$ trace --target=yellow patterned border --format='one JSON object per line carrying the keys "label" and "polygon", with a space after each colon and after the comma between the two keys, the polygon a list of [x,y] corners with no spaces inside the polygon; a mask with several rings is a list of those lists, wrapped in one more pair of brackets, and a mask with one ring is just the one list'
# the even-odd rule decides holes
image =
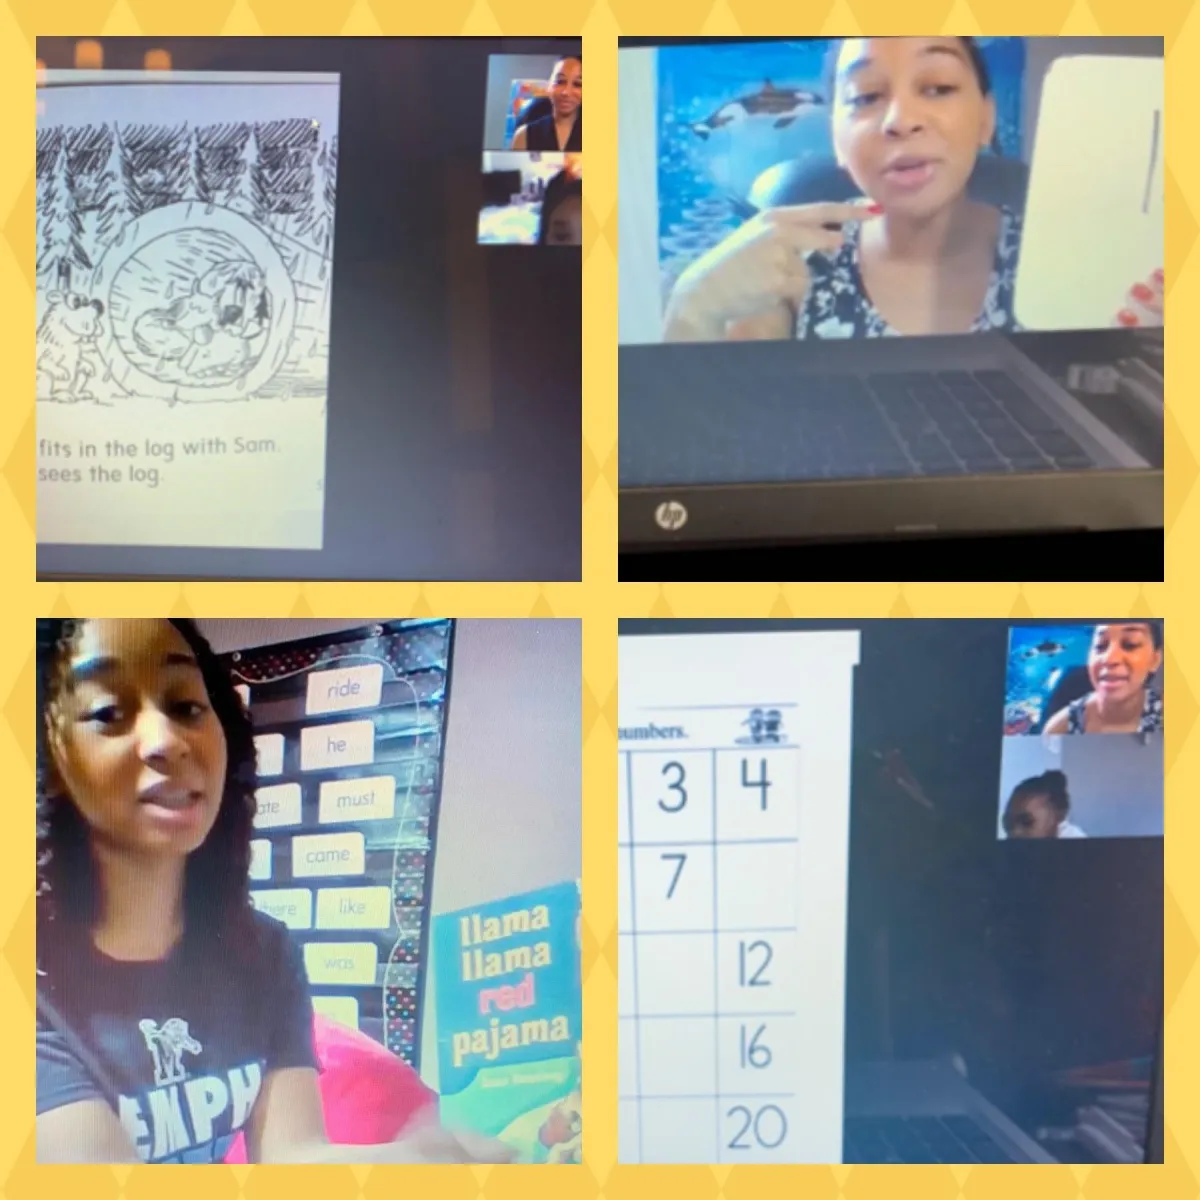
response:
{"label": "yellow patterned border", "polygon": [[[1006,1200],[1017,1191],[1030,1200],[1193,1197],[1200,1191],[1200,1082],[1191,1068],[1200,1051],[1200,989],[1193,977],[1200,926],[1200,876],[1191,860],[1197,840],[1200,739],[1191,738],[1200,668],[1188,603],[1200,538],[1194,443],[1200,444],[1200,401],[1194,401],[1200,270],[1190,263],[1200,208],[1200,158],[1190,151],[1190,116],[1200,111],[1200,11],[1185,0],[1131,4],[1114,0],[951,0],[898,5],[892,0],[826,0],[807,6],[794,0],[455,0],[420,5],[408,0],[10,0],[0,4],[0,82],[8,152],[0,157],[0,295],[7,330],[29,330],[33,323],[33,41],[36,34],[484,34],[574,34],[586,37],[592,110],[585,234],[585,585],[525,585],[34,585],[34,428],[30,360],[10,353],[0,363],[0,545],[4,547],[1,600],[14,632],[0,643],[0,768],[11,813],[11,835],[0,839],[0,1006],[9,1054],[0,1137],[0,1181],[11,1200],[90,1196],[149,1200],[163,1185],[144,1169],[42,1169],[33,1164],[32,963],[32,814],[24,815],[33,784],[33,616],[46,613],[346,616],[365,613],[584,617],[585,1050],[588,1070],[586,1165],[578,1170],[235,1168],[175,1171],[169,1180],[172,1195],[335,1200],[400,1196],[500,1200],[660,1200],[665,1194],[705,1200],[775,1197]],[[1169,1077],[1167,1168],[1140,1172],[1102,1168],[887,1168],[616,1168],[615,622],[618,615],[1088,616],[1100,611],[1182,617],[1171,624],[1166,933]],[[1167,550],[1170,587],[1030,585],[621,586],[615,582],[616,460],[616,39],[618,34],[855,33],[927,32],[1166,35],[1168,59],[1168,269],[1172,329],[1189,331],[1171,342],[1172,414],[1168,419]]]}

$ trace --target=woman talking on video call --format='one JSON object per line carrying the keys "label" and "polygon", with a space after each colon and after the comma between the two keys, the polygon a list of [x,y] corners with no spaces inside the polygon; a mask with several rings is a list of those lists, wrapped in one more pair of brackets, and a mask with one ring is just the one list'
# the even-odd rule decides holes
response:
{"label": "woman talking on video call", "polygon": [[511,146],[512,151],[582,152],[582,59],[578,54],[560,59],[555,65],[547,85],[547,95],[551,103],[551,110],[548,115],[519,128],[514,135]]}
{"label": "woman talking on video call", "polygon": [[498,1143],[423,1123],[392,1144],[357,1146],[331,1145],[326,1134],[312,1037],[313,1011],[304,965],[284,925],[254,910],[249,899],[250,844],[255,810],[256,762],[251,722],[225,668],[192,623],[180,620],[90,620],[38,622],[37,921],[37,1155],[39,1162],[221,1162],[238,1130],[244,1132],[250,1162],[502,1162],[510,1156]]}
{"label": "woman talking on video call", "polygon": [[[843,38],[836,46],[830,106],[834,155],[866,199],[855,203],[810,204],[764,210],[691,265],[680,275],[667,304],[664,334],[666,341],[866,337],[1016,330],[1012,296],[1021,234],[1018,214],[971,200],[967,188],[979,155],[996,144],[996,105],[987,65],[975,41],[968,37]],[[1116,324],[1161,324],[1162,280],[1160,272],[1149,282],[1135,285]]]}
{"label": "woman talking on video call", "polygon": [[1145,734],[1158,733],[1163,730],[1163,702],[1160,692],[1152,685],[1163,665],[1163,628],[1159,620],[1099,625],[1095,627],[1088,655],[1087,672],[1091,690],[1054,713],[1046,723],[1045,732],[1049,734],[1133,733]]}

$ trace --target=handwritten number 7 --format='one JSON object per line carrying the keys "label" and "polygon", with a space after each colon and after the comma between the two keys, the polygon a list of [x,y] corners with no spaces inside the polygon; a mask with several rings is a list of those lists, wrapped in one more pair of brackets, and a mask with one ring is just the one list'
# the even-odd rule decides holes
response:
{"label": "handwritten number 7", "polygon": [[668,900],[672,897],[675,890],[687,857],[686,853],[665,853],[661,855],[662,861],[677,860],[677,865],[675,871],[668,888],[667,895]]}

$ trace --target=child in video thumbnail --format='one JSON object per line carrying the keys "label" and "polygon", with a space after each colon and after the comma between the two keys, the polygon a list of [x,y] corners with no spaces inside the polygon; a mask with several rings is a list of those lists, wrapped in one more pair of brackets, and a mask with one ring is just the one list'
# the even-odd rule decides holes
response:
{"label": "child in video thumbnail", "polygon": [[582,245],[582,161],[579,155],[498,152],[485,152],[483,159],[484,203],[479,217],[478,239],[481,244],[559,245]]}
{"label": "child in video thumbnail", "polygon": [[1163,729],[1163,697],[1149,684],[1163,663],[1163,637],[1161,621],[1134,622],[1095,626],[1087,660],[1087,671],[1092,691],[1073,700],[1054,714],[1046,724],[1046,732],[1053,734],[1116,733],[1155,733]]}
{"label": "child in video thumbnail", "polygon": [[[706,142],[754,124],[768,140],[793,143],[804,133],[804,162],[771,166],[821,164],[823,140],[832,142],[832,158],[863,198],[845,202],[845,180],[840,181],[842,195],[814,196],[802,202],[776,199],[681,270],[667,301],[662,334],[666,342],[804,338],[837,339],[899,335],[939,335],[1016,330],[1014,290],[1021,235],[1021,214],[1005,202],[983,202],[969,190],[981,156],[992,156],[999,175],[1009,165],[1017,175],[1023,165],[1001,156],[996,92],[989,65],[976,39],[969,37],[841,38],[832,44],[826,82],[809,87],[782,87],[768,79],[758,91],[723,105],[691,130]],[[1009,109],[1021,104],[1023,67],[1013,71],[1009,55],[1004,83]]]}
{"label": "child in video thumbnail", "polygon": [[545,115],[520,126],[514,134],[510,148],[514,151],[582,152],[582,55],[572,55],[559,60],[555,65],[548,82],[546,95],[550,102],[550,111]]}
{"label": "child in video thumbnail", "polygon": [[550,180],[546,187],[541,206],[537,244],[578,246],[582,245],[582,179],[570,169],[566,168]]}
{"label": "child in video thumbnail", "polygon": [[1039,776],[1027,779],[1018,784],[1009,799],[1003,817],[1004,832],[1008,839],[1051,838],[1083,838],[1087,835],[1069,820],[1070,805],[1067,776],[1059,770],[1048,770]]}

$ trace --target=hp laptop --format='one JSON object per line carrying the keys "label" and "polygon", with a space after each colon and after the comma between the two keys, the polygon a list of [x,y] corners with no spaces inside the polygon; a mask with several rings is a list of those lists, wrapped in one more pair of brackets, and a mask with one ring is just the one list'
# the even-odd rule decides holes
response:
{"label": "hp laptop", "polygon": [[[1049,38],[903,39],[937,44],[977,74],[994,115],[994,136],[981,150],[961,195],[1002,214],[992,279],[971,333],[899,337],[870,294],[852,253],[829,268],[819,254],[806,259],[828,297],[788,302],[779,328],[732,320],[684,341],[670,315],[681,275],[712,264],[760,214],[781,208],[863,201],[864,168],[847,163],[845,134],[869,104],[878,107],[877,137],[889,148],[941,145],[920,126],[938,120],[902,93],[964,84],[875,69],[876,81],[846,82],[872,58],[871,39],[675,42],[622,39],[620,53],[619,453],[620,541],[623,550],[930,535],[1160,528],[1162,521],[1162,39]],[[916,159],[887,199],[907,204],[925,185]],[[1099,236],[1114,247],[1111,267],[1098,266],[1095,247]],[[1070,172],[1064,168],[1063,139],[1073,147]],[[1086,211],[1062,195],[1091,197]],[[889,105],[908,123],[899,133]]]}
{"label": "hp laptop", "polygon": [[[619,631],[619,1160],[624,1163],[1136,1163],[1161,1161],[1163,965],[1163,626],[1155,621],[900,620],[623,621]],[[1138,733],[1110,731],[1114,703],[1141,711]]]}

